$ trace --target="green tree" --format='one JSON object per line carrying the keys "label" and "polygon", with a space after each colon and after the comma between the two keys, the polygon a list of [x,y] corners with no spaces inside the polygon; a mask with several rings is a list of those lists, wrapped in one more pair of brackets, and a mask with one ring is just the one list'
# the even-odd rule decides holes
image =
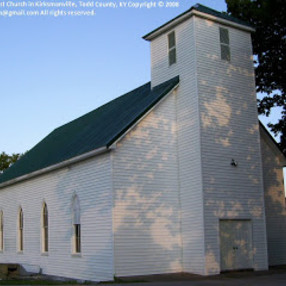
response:
{"label": "green tree", "polygon": [[257,60],[255,61],[256,83],[256,91],[263,93],[263,98],[258,101],[258,109],[259,113],[269,116],[274,107],[282,107],[282,112],[279,120],[276,124],[268,123],[268,125],[275,136],[280,136],[280,147],[286,155],[286,65],[285,61],[286,45],[286,0],[226,0],[228,14],[241,19],[251,24],[257,30],[252,34],[253,52]]}
{"label": "green tree", "polygon": [[3,151],[0,155],[0,174],[3,173],[4,170],[8,168],[20,158],[23,154],[15,153],[14,153],[11,155],[9,155],[4,152]]}

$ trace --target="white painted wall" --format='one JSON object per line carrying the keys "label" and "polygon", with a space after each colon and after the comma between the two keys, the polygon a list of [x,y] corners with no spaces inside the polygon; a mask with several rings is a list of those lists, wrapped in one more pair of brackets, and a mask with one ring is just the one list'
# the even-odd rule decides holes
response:
{"label": "white painted wall", "polygon": [[176,103],[177,97],[174,92],[166,98],[144,119],[117,144],[117,148],[112,152],[113,170],[114,205],[113,213],[114,229],[115,276],[123,276],[142,275],[163,273],[178,272],[182,271],[181,262],[180,210],[180,199],[178,193],[177,131],[176,126]]}
{"label": "white painted wall", "polygon": [[151,41],[151,67],[152,85],[154,86],[175,76],[180,74],[180,84],[178,89],[177,102],[178,142],[179,182],[179,188],[182,210],[182,225],[183,247],[182,260],[183,258],[183,271],[199,274],[204,274],[204,244],[203,221],[203,204],[202,185],[201,162],[200,137],[196,72],[196,54],[195,43],[194,18],[190,18],[174,28],[176,36],[177,48],[177,63],[171,66],[168,63],[168,50],[167,33],[163,34]]}
{"label": "white painted wall", "polygon": [[[14,263],[39,265],[43,273],[57,276],[96,281],[113,280],[113,249],[112,224],[111,164],[110,155],[106,153],[80,163],[75,164],[67,168],[62,169],[4,188],[0,189],[0,208],[4,214],[4,250],[0,255],[0,263]],[[82,251],[81,257],[72,257],[72,211],[71,207],[72,197],[75,192],[79,196],[81,211]],[[41,211],[43,200],[47,204],[49,216],[49,255],[41,255]],[[17,218],[19,205],[23,208],[24,218],[24,250],[22,254],[18,254],[16,241],[17,235]]]}
{"label": "white painted wall", "polygon": [[284,190],[283,167],[286,163],[286,159],[281,153],[269,137],[269,136],[261,127],[260,131],[261,135],[261,147],[263,163],[263,171],[265,194],[265,207],[266,215],[267,237],[268,243],[269,265],[279,265],[286,264],[286,211]]}
{"label": "white painted wall", "polygon": [[[204,201],[205,253],[206,264],[205,274],[215,274],[220,272],[219,219],[251,219],[253,231],[254,269],[258,270],[267,269],[267,247],[266,240],[262,169],[261,162],[259,129],[255,90],[251,40],[250,33],[228,27],[230,40],[230,48],[231,58],[230,62],[221,60],[220,51],[219,24],[205,19],[195,18],[197,61],[197,75],[200,117],[202,162]],[[233,158],[238,162],[238,166],[233,168],[230,164]]]}

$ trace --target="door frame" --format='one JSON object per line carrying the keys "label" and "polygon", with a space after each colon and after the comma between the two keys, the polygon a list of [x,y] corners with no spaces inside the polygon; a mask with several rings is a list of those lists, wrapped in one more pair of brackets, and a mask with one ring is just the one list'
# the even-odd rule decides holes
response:
{"label": "door frame", "polygon": [[[219,258],[220,272],[227,272],[243,270],[254,270],[254,253],[253,248],[254,250],[253,243],[253,220],[250,218],[219,218],[218,223],[218,232],[219,250]],[[250,222],[250,226],[251,228],[250,232],[251,238],[250,236],[251,247],[250,245],[251,253],[251,266],[253,267],[239,268],[228,270],[222,270],[222,260],[221,241],[221,233],[220,235],[221,228],[220,226],[222,221],[227,221],[232,222],[230,221],[237,222]]]}

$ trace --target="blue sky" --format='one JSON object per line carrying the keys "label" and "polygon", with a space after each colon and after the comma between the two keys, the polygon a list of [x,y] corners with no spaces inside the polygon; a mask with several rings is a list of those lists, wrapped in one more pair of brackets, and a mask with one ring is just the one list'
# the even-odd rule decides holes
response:
{"label": "blue sky", "polygon": [[[180,8],[124,9],[97,9],[95,17],[14,17],[8,18],[0,17],[0,28],[1,42],[0,46],[1,122],[0,151],[4,151],[10,154],[28,151],[38,142],[54,129],[96,108],[106,102],[149,81],[150,77],[150,64],[149,43],[143,40],[142,36],[169,20],[188,9],[198,1],[179,0]],[[200,3],[220,11],[227,10],[224,0],[201,0]]]}

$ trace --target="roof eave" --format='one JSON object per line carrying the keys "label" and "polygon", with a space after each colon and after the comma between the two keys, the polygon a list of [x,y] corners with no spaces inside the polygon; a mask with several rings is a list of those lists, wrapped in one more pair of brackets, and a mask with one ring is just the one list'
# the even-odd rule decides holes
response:
{"label": "roof eave", "polygon": [[40,175],[62,168],[67,167],[72,164],[77,163],[90,158],[106,152],[110,149],[106,146],[104,146],[83,154],[64,161],[53,165],[33,172],[4,182],[0,184],[0,189],[17,183],[26,180],[33,178]]}
{"label": "roof eave", "polygon": [[189,10],[170,21],[151,32],[142,37],[144,39],[148,41],[150,41],[169,30],[173,28],[182,22],[193,16],[195,16],[206,19],[211,20],[217,23],[232,27],[248,32],[255,32],[255,29],[252,27],[244,25],[212,15],[198,11],[194,9]]}

